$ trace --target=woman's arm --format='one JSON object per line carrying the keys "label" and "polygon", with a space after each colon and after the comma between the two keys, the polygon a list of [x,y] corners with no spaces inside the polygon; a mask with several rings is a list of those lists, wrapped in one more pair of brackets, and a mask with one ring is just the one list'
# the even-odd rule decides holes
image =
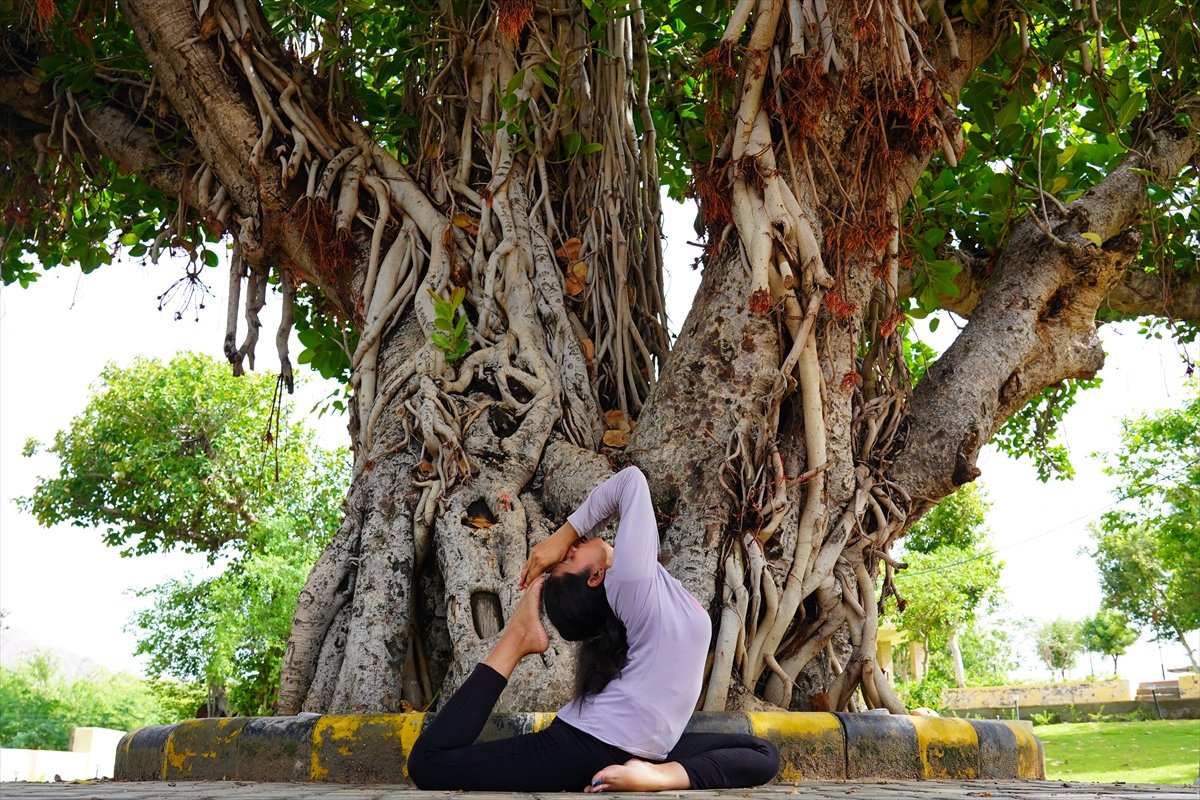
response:
{"label": "woman's arm", "polygon": [[589,538],[615,514],[620,516],[614,548],[612,571],[622,579],[636,578],[652,573],[656,565],[659,546],[658,532],[648,485],[644,475],[636,466],[630,466],[610,477],[593,490],[583,504],[569,518],[569,524],[585,538]]}
{"label": "woman's arm", "polygon": [[569,550],[580,537],[569,520],[549,537],[533,547],[519,577],[518,588],[525,589],[540,575],[547,569],[565,558]]}

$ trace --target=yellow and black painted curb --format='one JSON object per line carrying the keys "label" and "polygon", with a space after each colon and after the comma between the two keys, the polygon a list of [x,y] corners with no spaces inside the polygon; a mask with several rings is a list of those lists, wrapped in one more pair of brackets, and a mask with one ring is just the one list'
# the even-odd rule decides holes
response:
{"label": "yellow and black painted curb", "polygon": [[[407,756],[431,714],[412,713],[384,715],[305,715],[293,717],[247,717],[189,720],[177,724],[144,728],[125,735],[118,748],[114,776],[120,780],[199,780],[322,781],[342,783],[408,783]],[[780,750],[782,762],[778,783],[795,783],[807,780],[873,779],[1044,779],[1043,747],[1027,726],[1001,721],[936,718],[867,713],[750,712],[746,713],[695,713],[687,731],[749,733],[771,740]],[[553,713],[493,714],[479,739],[486,740],[539,731],[553,720]]]}

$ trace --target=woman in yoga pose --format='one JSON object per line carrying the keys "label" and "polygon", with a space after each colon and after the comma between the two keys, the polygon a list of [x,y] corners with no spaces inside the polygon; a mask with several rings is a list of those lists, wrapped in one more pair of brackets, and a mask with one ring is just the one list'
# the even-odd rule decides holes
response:
{"label": "woman in yoga pose", "polygon": [[[438,713],[414,745],[408,763],[410,778],[421,789],[517,791],[643,791],[748,787],[772,781],[779,768],[779,753],[770,742],[744,734],[682,733],[698,700],[711,633],[711,621],[697,600],[657,562],[658,535],[646,479],[636,467],[629,467],[604,481],[552,536],[533,548],[519,580],[526,591],[493,650]],[[544,731],[491,742],[474,743],[515,666],[524,656],[545,651],[549,642],[539,614],[541,605],[564,639],[580,642],[574,698]],[[620,516],[614,548],[594,536],[615,513]]]}

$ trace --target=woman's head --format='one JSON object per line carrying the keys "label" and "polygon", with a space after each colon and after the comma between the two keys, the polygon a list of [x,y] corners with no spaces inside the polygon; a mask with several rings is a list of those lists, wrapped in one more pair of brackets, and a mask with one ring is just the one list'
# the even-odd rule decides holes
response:
{"label": "woman's head", "polygon": [[603,583],[603,568],[598,571],[585,568],[572,571],[565,560],[549,571],[542,589],[542,605],[551,623],[564,639],[580,643],[577,656],[574,695],[578,700],[597,693],[613,678],[618,675],[627,662],[628,646],[625,627],[609,605]]}
{"label": "woman's head", "polygon": [[550,570],[542,590],[542,603],[550,622],[564,639],[571,641],[582,641],[597,635],[601,630],[606,617],[612,614],[602,581],[593,584],[593,580],[586,571],[573,572],[567,569],[558,568]]}
{"label": "woman's head", "polygon": [[607,542],[598,537],[577,543],[569,548],[565,557],[549,570],[553,574],[564,572],[581,573],[586,579],[589,585],[593,587],[602,584],[607,570],[611,566],[613,549]]}

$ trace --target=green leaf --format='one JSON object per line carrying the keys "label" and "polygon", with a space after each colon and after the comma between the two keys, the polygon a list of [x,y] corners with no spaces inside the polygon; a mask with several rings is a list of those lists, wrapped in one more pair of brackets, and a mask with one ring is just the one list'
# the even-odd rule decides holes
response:
{"label": "green leaf", "polygon": [[545,69],[539,66],[534,66],[533,70],[535,74],[543,84],[551,88],[556,89],[558,88],[556,82]]}
{"label": "green leaf", "polygon": [[511,95],[523,84],[525,77],[525,69],[518,69],[512,76],[506,85],[504,93],[507,95]]}
{"label": "green leaf", "polygon": [[1102,246],[1102,239],[1097,233],[1089,231],[1080,234],[1080,236],[1090,242],[1097,247]]}

